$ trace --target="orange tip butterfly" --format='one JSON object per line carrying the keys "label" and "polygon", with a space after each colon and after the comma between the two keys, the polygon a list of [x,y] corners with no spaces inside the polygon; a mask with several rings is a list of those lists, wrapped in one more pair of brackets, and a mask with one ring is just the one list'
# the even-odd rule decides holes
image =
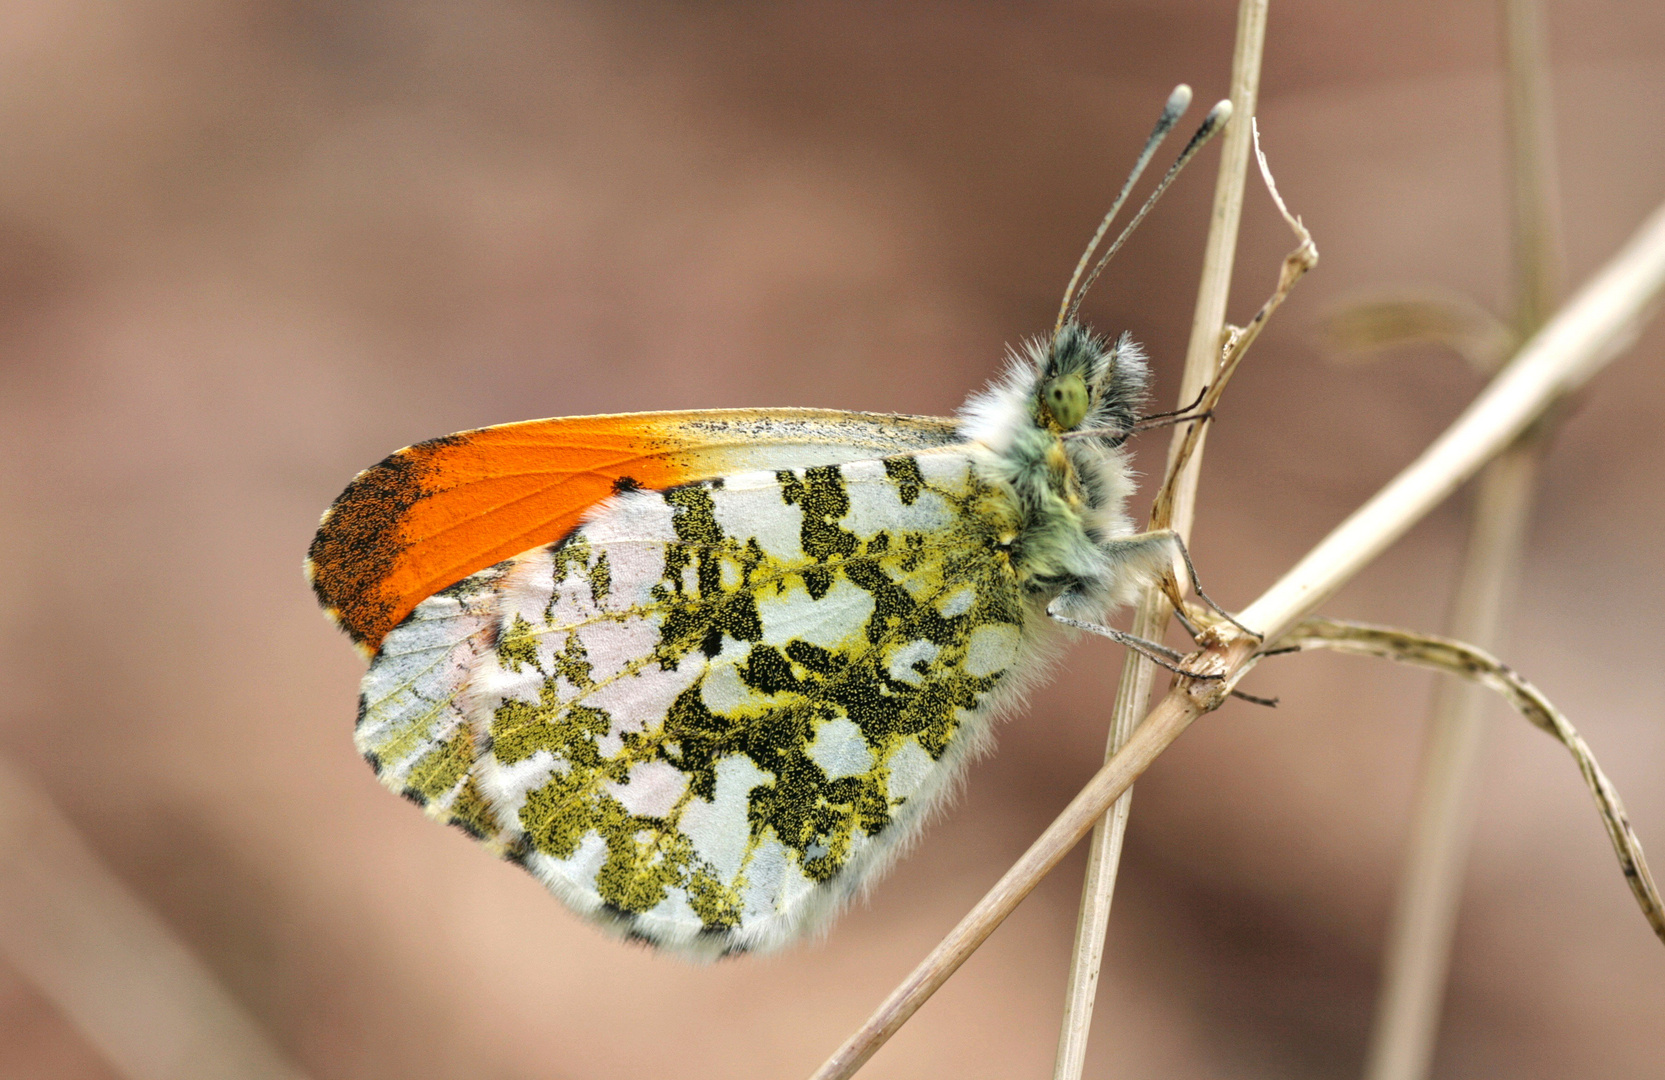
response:
{"label": "orange tip butterfly", "polygon": [[1148,373],[1131,339],[1099,337],[1076,318],[1084,292],[1181,166],[1229,117],[1229,103],[1217,106],[1119,240],[1082,276],[1137,177],[1190,101],[1180,86],[1071,278],[1053,333],[1012,353],[1005,372],[950,419],[793,408],[646,413],[539,420],[463,432],[401,449],[358,475],[324,515],[305,567],[322,606],[371,659],[361,692],[355,742],[384,784],[532,873],[576,912],[616,932],[694,957],[776,948],[820,926],[902,852],[990,740],[991,727],[1044,675],[1064,623],[1101,618],[1174,565],[1174,534],[1137,531],[1124,508],[1134,488],[1123,442],[1136,428]]}

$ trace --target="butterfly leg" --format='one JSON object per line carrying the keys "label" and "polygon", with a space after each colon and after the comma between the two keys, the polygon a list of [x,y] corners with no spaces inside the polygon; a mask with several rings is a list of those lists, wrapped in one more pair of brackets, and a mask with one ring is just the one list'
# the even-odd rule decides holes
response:
{"label": "butterfly leg", "polygon": [[1105,637],[1129,648],[1162,667],[1186,677],[1206,680],[1224,678],[1221,674],[1200,674],[1179,666],[1185,655],[1164,645],[1104,625],[1076,619],[1063,615],[1055,610],[1055,605],[1048,608],[1047,614],[1058,623]]}
{"label": "butterfly leg", "polygon": [[[1217,673],[1196,673],[1179,665],[1186,657],[1177,651],[1155,642],[1105,626],[1064,616],[1049,608],[1048,615],[1062,624],[1103,636],[1129,648],[1162,667],[1188,678],[1204,680],[1216,680],[1225,677]],[[1255,696],[1233,689],[1230,695],[1265,707],[1276,707],[1280,699]]]}
{"label": "butterfly leg", "polygon": [[1171,426],[1196,421],[1210,420],[1214,417],[1212,410],[1197,410],[1207,395],[1209,388],[1206,384],[1191,404],[1181,409],[1148,415],[1137,419],[1131,429],[1135,432],[1140,432],[1163,426]]}
{"label": "butterfly leg", "polygon": [[[1172,530],[1155,530],[1105,541],[1100,545],[1108,554],[1131,563],[1144,562],[1155,552],[1167,555],[1177,548],[1187,570],[1191,588],[1209,608],[1243,632],[1258,641],[1264,640],[1262,635],[1241,624],[1231,614],[1214,602],[1202,588],[1192,559],[1182,538]],[[1194,638],[1197,633],[1181,613],[1180,619]]]}
{"label": "butterfly leg", "polygon": [[1183,609],[1176,607],[1173,611],[1173,615],[1181,624],[1194,642],[1200,641],[1201,629],[1189,617]]}

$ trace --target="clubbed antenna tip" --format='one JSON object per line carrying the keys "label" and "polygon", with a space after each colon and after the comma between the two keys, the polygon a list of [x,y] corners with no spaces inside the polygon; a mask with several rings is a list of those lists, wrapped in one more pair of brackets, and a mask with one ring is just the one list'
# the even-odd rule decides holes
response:
{"label": "clubbed antenna tip", "polygon": [[[1055,332],[1078,313],[1082,300],[1100,273],[1145,217],[1176,176],[1191,159],[1231,119],[1233,108],[1230,101],[1222,98],[1211,110],[1163,178],[1135,216],[1073,294],[1067,292]],[[1148,144],[1146,158],[1155,148],[1154,144]],[[1091,246],[1082,261],[1082,266],[1093,251]],[[1100,236],[1109,222],[1108,217],[1100,231]],[[1075,278],[1071,278],[1071,290],[1075,289]],[[1081,265],[1077,266],[1077,278],[1080,273]]]}
{"label": "clubbed antenna tip", "polygon": [[1187,84],[1179,84],[1171,93],[1152,132],[1110,209],[1101,222],[1079,260],[1064,294],[1053,336],[1059,332],[1072,312],[1071,302],[1076,296],[1077,285],[1112,222],[1124,204],[1131,189],[1168,133],[1188,109],[1192,98],[1192,91]]}

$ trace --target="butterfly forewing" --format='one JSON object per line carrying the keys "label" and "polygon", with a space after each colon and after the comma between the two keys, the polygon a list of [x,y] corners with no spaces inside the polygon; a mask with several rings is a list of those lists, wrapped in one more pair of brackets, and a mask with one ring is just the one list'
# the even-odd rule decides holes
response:
{"label": "butterfly forewing", "polygon": [[554,418],[465,431],[405,448],[359,474],[325,514],[308,554],[307,572],[322,605],[368,654],[421,600],[475,572],[538,545],[562,539],[578,525],[587,511],[617,490],[641,487],[661,489],[692,481],[754,469],[846,462],[948,444],[956,440],[953,420],[808,409],[739,409]]}
{"label": "butterfly forewing", "polygon": [[422,603],[388,640],[363,680],[355,742],[385,785],[420,804],[431,817],[464,828],[501,854],[508,852],[495,816],[480,795],[475,767],[478,739],[470,723],[462,692],[500,636],[495,585],[513,565],[512,561],[478,573]]}
{"label": "butterfly forewing", "polygon": [[601,506],[567,540],[528,551],[425,601],[389,636],[365,680],[360,748],[380,764],[384,779],[518,859],[578,911],[630,933],[692,952],[715,953],[779,945],[828,915],[909,837],[985,735],[991,715],[1013,689],[1010,674],[1024,647],[1024,601],[1006,553],[1017,522],[980,473],[976,450],[953,449],[802,469],[746,473],[659,491],[624,492]]}

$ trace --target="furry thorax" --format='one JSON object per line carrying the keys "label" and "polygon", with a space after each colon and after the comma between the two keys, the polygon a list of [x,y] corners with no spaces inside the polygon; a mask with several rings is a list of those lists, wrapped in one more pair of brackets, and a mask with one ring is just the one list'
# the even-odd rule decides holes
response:
{"label": "furry thorax", "polygon": [[[1142,585],[1160,576],[1171,564],[1173,551],[1167,539],[1129,542],[1137,534],[1125,507],[1136,486],[1123,443],[1136,422],[1149,378],[1143,350],[1125,333],[1113,342],[1070,320],[1049,340],[1032,338],[1008,355],[1007,369],[986,388],[971,396],[960,411],[961,436],[987,449],[987,469],[1009,499],[1021,525],[1012,541],[1011,558],[1026,591],[1043,607],[1058,599],[1062,608],[1085,618],[1133,602]],[[1085,399],[1071,400],[1084,389]]]}

